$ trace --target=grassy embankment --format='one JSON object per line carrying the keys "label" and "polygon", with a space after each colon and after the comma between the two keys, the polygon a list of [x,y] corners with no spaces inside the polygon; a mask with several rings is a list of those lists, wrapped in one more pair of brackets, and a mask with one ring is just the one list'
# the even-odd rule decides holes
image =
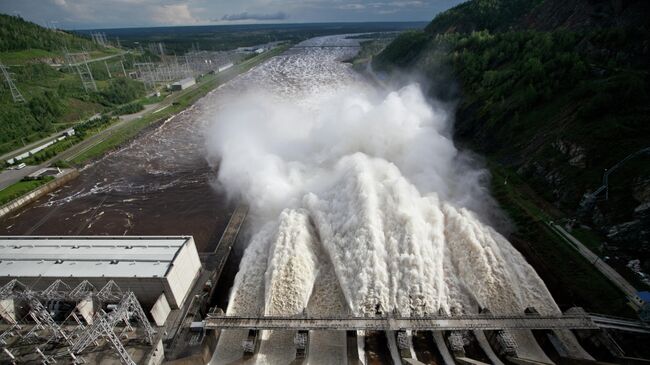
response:
{"label": "grassy embankment", "polygon": [[53,177],[49,176],[44,178],[36,180],[23,180],[11,185],[4,189],[0,190],[0,205],[3,205],[17,198],[22,196],[54,179]]}
{"label": "grassy embankment", "polygon": [[185,109],[207,93],[221,84],[230,80],[236,76],[249,70],[264,61],[285,51],[290,46],[284,45],[247,60],[221,73],[212,75],[208,75],[200,79],[195,87],[186,90],[179,93],[172,97],[173,102],[166,108],[156,113],[151,113],[126,124],[122,127],[112,133],[101,142],[77,155],[70,162],[76,165],[80,165],[90,160],[98,157],[102,155],[107,151],[115,148],[130,140],[147,127],[157,122],[165,119]]}

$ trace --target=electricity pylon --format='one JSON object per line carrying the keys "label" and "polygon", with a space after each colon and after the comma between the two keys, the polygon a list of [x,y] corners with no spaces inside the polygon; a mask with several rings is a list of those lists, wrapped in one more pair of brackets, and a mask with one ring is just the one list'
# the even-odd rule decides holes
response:
{"label": "electricity pylon", "polygon": [[17,103],[23,103],[27,101],[25,99],[15,85],[12,79],[10,74],[2,63],[0,63],[0,68],[9,87],[14,102]]}

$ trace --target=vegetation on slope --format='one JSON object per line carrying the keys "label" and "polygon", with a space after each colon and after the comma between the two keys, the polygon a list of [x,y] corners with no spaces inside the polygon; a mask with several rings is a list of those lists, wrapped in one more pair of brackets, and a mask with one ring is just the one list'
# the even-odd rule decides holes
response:
{"label": "vegetation on slope", "polygon": [[[638,1],[629,1],[620,9],[612,9],[605,0],[563,2],[555,0],[530,1],[508,0],[472,0],[437,16],[423,32],[404,33],[373,60],[374,69],[386,72],[394,70],[414,72],[429,80],[428,91],[435,97],[457,102],[455,139],[485,154],[493,161],[492,170],[503,169],[510,171],[532,188],[536,194],[562,211],[569,218],[579,216],[582,195],[599,187],[603,172],[631,153],[650,145],[650,29],[639,21],[642,17],[637,13],[648,6]],[[594,210],[581,216],[582,222],[590,224],[600,232],[589,237],[591,245],[602,249],[604,255],[613,247],[623,266],[626,259],[641,258],[646,272],[650,270],[650,229],[650,166],[646,156],[634,159],[610,176],[609,200],[599,202]],[[537,216],[526,213],[530,219],[514,219],[519,225],[518,238],[547,253],[538,256],[543,267],[576,268],[570,255],[550,255],[551,251],[561,252],[536,224]],[[606,300],[598,297],[598,291],[584,289],[581,297],[604,309]],[[507,194],[496,194],[504,206],[513,215],[518,209]],[[575,276],[567,271],[554,274]]]}
{"label": "vegetation on slope", "polygon": [[57,52],[64,48],[92,50],[98,48],[90,41],[60,30],[49,30],[16,16],[0,14],[0,52],[15,51],[22,51],[32,49]]}
{"label": "vegetation on slope", "polygon": [[487,30],[491,31],[504,30],[517,25],[523,16],[530,12],[535,6],[540,4],[543,0],[475,0],[462,3],[438,15],[425,29],[427,33],[470,32],[477,30]]}
{"label": "vegetation on slope", "polygon": [[[16,86],[27,102],[23,103],[15,103],[3,77],[0,89],[0,154],[13,150],[25,144],[45,137],[93,115],[144,96],[144,88],[142,84],[123,76],[119,58],[89,64],[98,87],[98,92],[86,93],[78,76],[76,70],[58,66],[63,60],[63,48],[73,51],[87,50],[94,56],[104,56],[118,53],[118,49],[100,47],[84,38],[64,32],[46,29],[17,17],[0,14],[0,62],[6,65]],[[123,57],[124,66],[128,69],[137,57],[128,54]],[[113,71],[110,77],[107,67]]]}

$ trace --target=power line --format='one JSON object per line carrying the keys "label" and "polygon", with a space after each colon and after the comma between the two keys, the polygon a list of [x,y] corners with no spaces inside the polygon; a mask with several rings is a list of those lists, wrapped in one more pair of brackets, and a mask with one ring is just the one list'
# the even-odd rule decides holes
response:
{"label": "power line", "polygon": [[74,66],[82,82],[83,87],[86,92],[92,91],[97,92],[97,87],[88,63],[89,57],[87,52],[70,53],[65,49],[65,56],[67,64],[70,71]]}
{"label": "power line", "polygon": [[12,79],[10,74],[2,63],[0,63],[0,68],[9,87],[14,102],[17,103],[23,103],[27,101],[25,99],[15,85]]}

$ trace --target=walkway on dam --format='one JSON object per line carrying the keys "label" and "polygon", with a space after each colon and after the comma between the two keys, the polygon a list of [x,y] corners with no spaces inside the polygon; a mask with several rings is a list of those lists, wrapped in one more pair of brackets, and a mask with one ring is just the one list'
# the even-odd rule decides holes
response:
{"label": "walkway on dam", "polygon": [[589,315],[564,315],[552,316],[530,315],[505,316],[489,315],[469,315],[453,317],[420,317],[416,318],[366,317],[334,318],[268,317],[244,317],[209,315],[205,320],[205,328],[256,329],[317,330],[369,330],[388,331],[411,330],[434,330],[438,331],[457,330],[490,330],[513,329],[599,329],[598,325],[593,321]]}

